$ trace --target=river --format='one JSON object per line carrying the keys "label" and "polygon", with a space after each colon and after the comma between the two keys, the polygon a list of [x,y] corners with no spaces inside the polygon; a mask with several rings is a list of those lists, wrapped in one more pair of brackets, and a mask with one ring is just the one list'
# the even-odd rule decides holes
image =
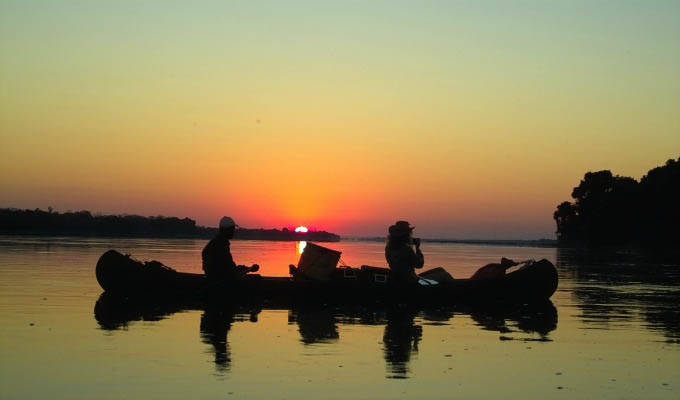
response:
{"label": "river", "polygon": [[[109,318],[94,313],[102,292],[93,274],[96,261],[105,250],[114,248],[143,260],[156,259],[182,272],[201,272],[200,253],[205,240],[128,239],[0,236],[0,399],[182,399],[191,398],[282,399],[504,398],[521,396],[526,399],[563,398],[669,399],[680,398],[680,266],[660,264],[635,253],[591,253],[569,249],[433,243],[423,243],[427,267],[443,266],[457,278],[467,278],[480,266],[504,256],[518,260],[547,258],[558,267],[560,284],[549,305],[501,310],[337,308],[314,306],[292,309],[191,309],[155,307]],[[232,241],[232,251],[237,262],[245,264],[259,263],[263,275],[286,276],[289,264],[297,264],[301,242]],[[344,241],[325,245],[342,252],[342,264],[385,266],[382,242]]]}

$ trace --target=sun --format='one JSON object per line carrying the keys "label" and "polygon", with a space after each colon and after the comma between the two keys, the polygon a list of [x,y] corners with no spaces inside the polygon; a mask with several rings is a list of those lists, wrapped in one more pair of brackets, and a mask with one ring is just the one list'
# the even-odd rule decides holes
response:
{"label": "sun", "polygon": [[300,233],[306,233],[308,232],[308,228],[304,226],[299,226],[295,228],[295,232]]}

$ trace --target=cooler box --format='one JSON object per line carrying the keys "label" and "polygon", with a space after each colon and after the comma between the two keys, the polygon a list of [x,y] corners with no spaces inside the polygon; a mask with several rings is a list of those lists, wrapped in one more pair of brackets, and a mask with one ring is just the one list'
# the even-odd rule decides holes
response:
{"label": "cooler box", "polygon": [[389,268],[381,267],[377,267],[365,265],[361,265],[361,277],[364,282],[382,284],[386,284],[391,283],[390,276],[391,278],[391,271]]}
{"label": "cooler box", "polygon": [[312,243],[308,243],[300,257],[298,264],[298,268],[304,276],[310,279],[322,281],[329,281],[340,259],[341,252],[333,250]]}

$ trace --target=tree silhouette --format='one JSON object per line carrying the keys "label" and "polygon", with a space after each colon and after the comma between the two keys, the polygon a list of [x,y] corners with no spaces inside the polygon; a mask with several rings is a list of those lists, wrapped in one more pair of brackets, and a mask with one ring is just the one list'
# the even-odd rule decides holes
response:
{"label": "tree silhouette", "polygon": [[676,160],[668,160],[664,166],[651,169],[641,180],[640,185],[643,194],[642,201],[641,229],[645,233],[641,240],[647,245],[678,245],[680,241],[680,157]]}
{"label": "tree silhouette", "polygon": [[567,201],[559,204],[553,216],[556,222],[558,239],[564,242],[569,242],[578,241],[582,236],[580,221],[575,206],[571,203]]}
{"label": "tree silhouette", "polygon": [[608,170],[588,172],[572,192],[573,203],[565,202],[560,203],[553,215],[556,222],[558,239],[562,242],[580,242],[593,246],[619,244],[642,244],[648,247],[665,246],[678,241],[677,225],[680,221],[678,207],[680,203],[680,159],[670,160],[663,166],[652,169],[638,182],[633,178],[615,175]]}

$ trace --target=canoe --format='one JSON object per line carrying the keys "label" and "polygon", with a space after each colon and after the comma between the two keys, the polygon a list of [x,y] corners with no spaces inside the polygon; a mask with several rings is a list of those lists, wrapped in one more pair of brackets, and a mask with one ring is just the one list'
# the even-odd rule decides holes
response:
{"label": "canoe", "polygon": [[96,266],[96,278],[100,285],[107,293],[128,296],[170,297],[188,299],[204,299],[232,302],[263,300],[275,303],[334,303],[338,304],[374,302],[391,304],[400,303],[440,305],[509,302],[526,303],[544,301],[552,296],[558,286],[558,276],[554,265],[545,259],[530,263],[499,278],[478,280],[466,279],[451,279],[428,285],[415,284],[406,286],[392,283],[388,269],[365,266],[361,268],[337,268],[329,281],[304,280],[285,277],[267,277],[251,274],[233,282],[209,282],[204,275],[178,272],[156,261],[142,262],[112,249],[100,256]]}

